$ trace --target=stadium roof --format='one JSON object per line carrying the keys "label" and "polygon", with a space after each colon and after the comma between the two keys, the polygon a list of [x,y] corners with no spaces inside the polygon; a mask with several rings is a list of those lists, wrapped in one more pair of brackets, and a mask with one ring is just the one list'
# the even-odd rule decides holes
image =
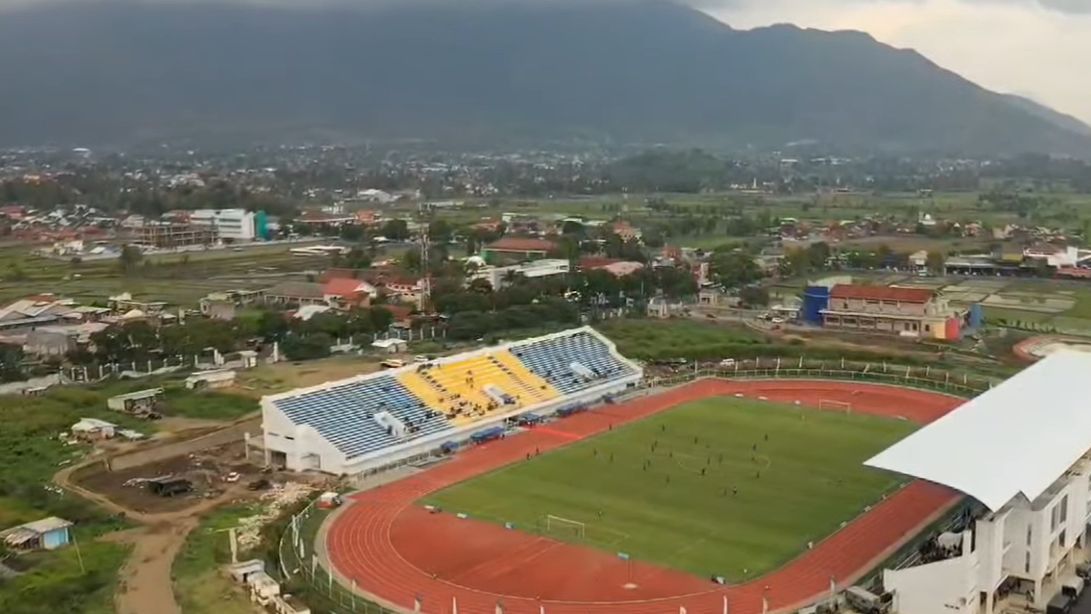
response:
{"label": "stadium roof", "polygon": [[995,512],[1020,493],[1031,502],[1043,493],[1091,448],[1091,412],[1086,395],[1086,382],[1091,376],[1091,354],[1060,350],[913,434],[869,460],[865,464],[946,485],[970,495]]}

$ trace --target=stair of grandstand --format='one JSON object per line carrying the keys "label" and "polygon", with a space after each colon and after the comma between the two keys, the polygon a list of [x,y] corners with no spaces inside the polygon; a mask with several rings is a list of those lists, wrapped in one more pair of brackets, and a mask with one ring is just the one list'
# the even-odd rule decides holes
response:
{"label": "stair of grandstand", "polygon": [[[341,385],[296,397],[279,399],[274,403],[293,423],[310,425],[348,458],[354,458],[395,444],[451,429],[452,425],[445,419],[442,413],[431,409],[391,375]],[[395,421],[385,420],[387,427],[381,425],[383,413],[389,414],[407,430],[400,438],[390,426]]]}
{"label": "stair of grandstand", "polygon": [[558,397],[559,393],[547,382],[530,371],[513,355],[507,349],[490,355],[491,360],[512,378],[524,395],[532,399],[534,403],[539,403]]}
{"label": "stair of grandstand", "polygon": [[542,378],[563,394],[572,394],[595,386],[607,381],[629,374],[632,370],[612,354],[610,348],[600,339],[585,332],[580,332],[573,335],[554,337],[514,347],[510,350],[532,373]]}

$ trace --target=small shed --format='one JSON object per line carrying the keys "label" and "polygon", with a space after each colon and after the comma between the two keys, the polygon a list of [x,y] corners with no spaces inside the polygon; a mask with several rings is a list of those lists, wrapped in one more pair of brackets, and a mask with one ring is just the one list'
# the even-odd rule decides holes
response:
{"label": "small shed", "polygon": [[73,435],[83,440],[109,439],[115,436],[117,427],[113,424],[105,421],[92,418],[84,418],[73,425],[70,429]]}
{"label": "small shed", "polygon": [[408,342],[397,338],[390,338],[388,339],[377,340],[371,344],[371,346],[381,351],[393,354],[396,353],[402,353],[408,350]]}
{"label": "small shed", "polygon": [[13,527],[2,532],[0,534],[6,545],[16,550],[53,550],[67,545],[71,542],[70,529],[74,524],[69,521],[56,517],[49,517],[40,520]]}
{"label": "small shed", "polygon": [[153,494],[163,497],[171,497],[188,493],[193,490],[193,486],[189,479],[175,477],[166,477],[146,481],[147,487]]}
{"label": "small shed", "polygon": [[114,396],[107,399],[107,405],[109,409],[128,413],[139,413],[153,410],[155,406],[164,394],[163,388],[152,388]]}
{"label": "small shed", "polygon": [[188,389],[211,389],[229,387],[234,384],[236,373],[234,370],[216,370],[196,373],[186,378],[184,386]]}

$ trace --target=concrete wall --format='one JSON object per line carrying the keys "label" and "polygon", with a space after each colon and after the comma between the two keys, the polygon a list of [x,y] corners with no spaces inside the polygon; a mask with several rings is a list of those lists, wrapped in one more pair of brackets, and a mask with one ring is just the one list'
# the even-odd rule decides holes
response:
{"label": "concrete wall", "polygon": [[157,446],[115,456],[107,460],[111,470],[121,470],[180,456],[235,442],[243,441],[245,433],[249,433],[253,436],[261,436],[261,424],[259,419],[251,419],[220,430],[198,437]]}

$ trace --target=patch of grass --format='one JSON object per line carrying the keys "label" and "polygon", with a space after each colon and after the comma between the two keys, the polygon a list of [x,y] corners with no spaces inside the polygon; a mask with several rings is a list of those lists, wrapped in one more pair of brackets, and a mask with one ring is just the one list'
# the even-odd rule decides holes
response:
{"label": "patch of grass", "polygon": [[781,565],[833,531],[899,485],[899,476],[864,467],[862,461],[913,431],[913,424],[861,415],[817,411],[776,404],[732,399],[712,399],[696,402],[536,458],[451,487],[429,497],[425,502],[494,522],[512,522],[524,530],[545,532],[545,516],[549,514],[585,523],[582,537],[570,528],[550,531],[555,538],[586,544],[611,552],[624,551],[636,558],[704,575],[720,574],[735,582],[755,577]]}
{"label": "patch of grass", "polygon": [[625,356],[645,360],[656,360],[683,357],[725,357],[745,354],[748,349],[762,347],[762,336],[747,328],[699,322],[691,320],[666,320],[614,319],[602,323],[596,327],[617,344],[619,351]]}
{"label": "patch of grass", "polygon": [[214,391],[196,391],[185,389],[181,384],[165,387],[166,414],[189,418],[227,421],[237,419],[260,409],[258,402],[253,398],[241,395]]}
{"label": "patch of grass", "polygon": [[984,313],[988,322],[995,323],[1003,321],[1010,325],[1017,322],[1030,323],[1047,323],[1054,317],[1052,314],[1014,309],[1000,308],[985,306]]}
{"label": "patch of grass", "polygon": [[[231,561],[227,529],[237,526],[239,519],[253,515],[257,511],[251,506],[243,505],[219,509],[205,517],[199,526],[190,533],[172,566],[172,575],[174,590],[184,614],[248,614],[253,611],[252,606],[244,593],[220,572],[221,566]],[[244,557],[248,553],[239,553]]]}
{"label": "patch of grass", "polygon": [[1067,318],[1076,318],[1086,320],[1091,328],[1091,291],[1085,290],[1078,290],[1071,296],[1076,299],[1076,304],[1062,315]]}
{"label": "patch of grass", "polygon": [[77,530],[78,550],[73,545],[57,551],[36,553],[19,557],[18,565],[30,567],[23,575],[0,583],[0,610],[8,614],[40,614],[44,612],[90,614],[108,614],[114,612],[113,598],[118,578],[117,573],[128,554],[128,547],[113,543],[97,542],[90,539],[79,539],[88,535]]}

